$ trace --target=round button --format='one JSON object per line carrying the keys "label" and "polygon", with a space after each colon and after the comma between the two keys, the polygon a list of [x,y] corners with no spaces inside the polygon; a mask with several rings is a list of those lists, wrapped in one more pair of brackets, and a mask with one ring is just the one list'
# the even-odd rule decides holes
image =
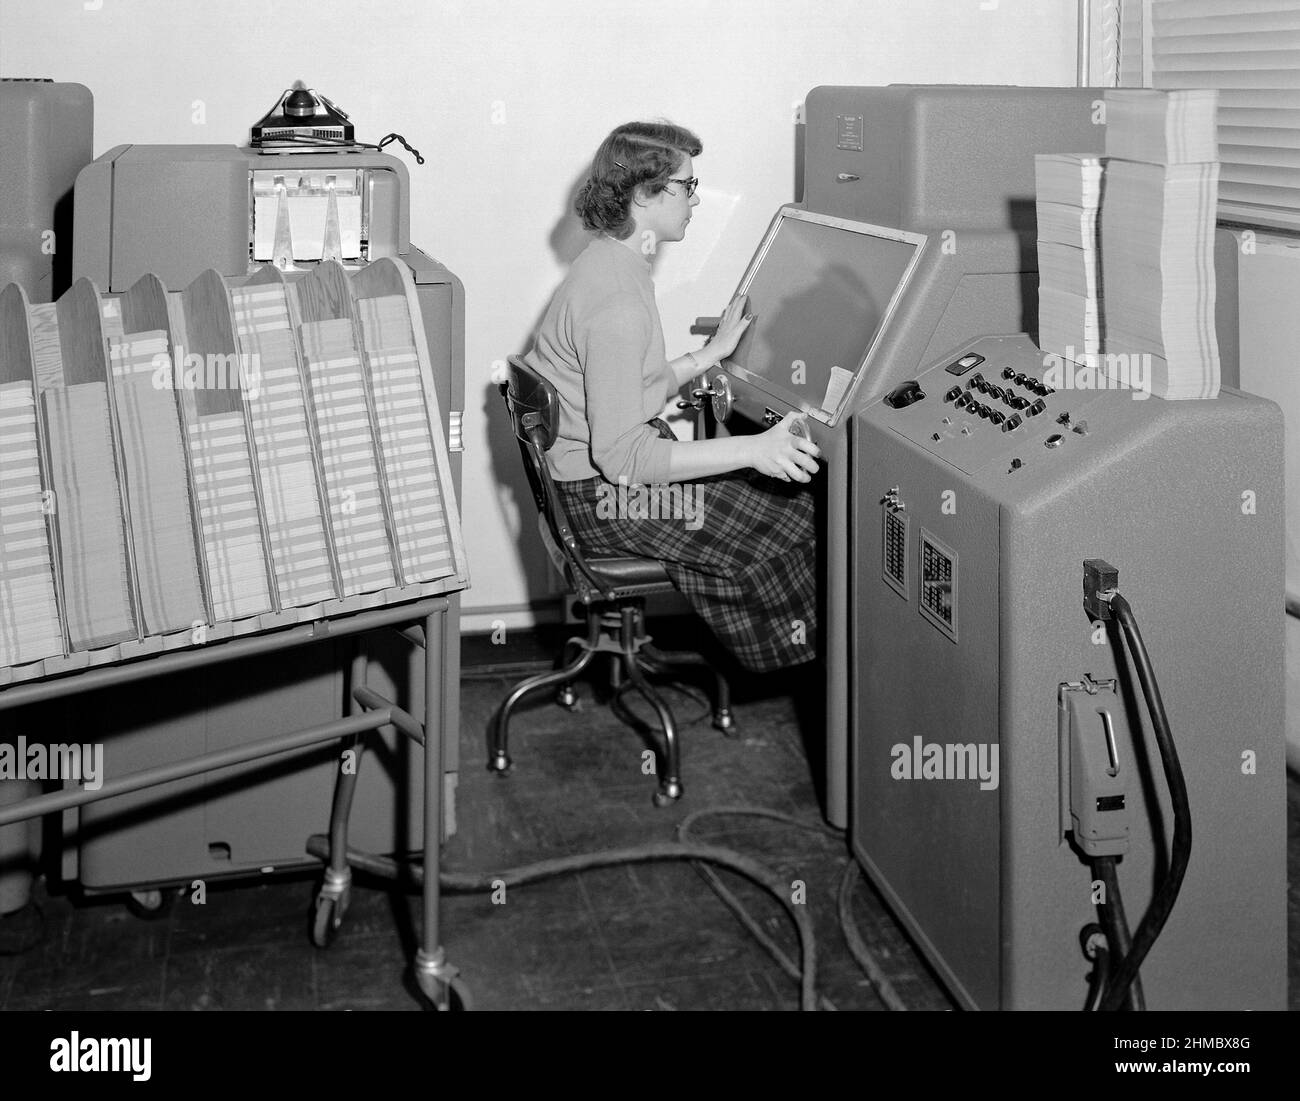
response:
{"label": "round button", "polygon": [[1061,434],[1053,434],[1044,441],[1047,448],[1056,448],[1060,446],[1064,438]]}

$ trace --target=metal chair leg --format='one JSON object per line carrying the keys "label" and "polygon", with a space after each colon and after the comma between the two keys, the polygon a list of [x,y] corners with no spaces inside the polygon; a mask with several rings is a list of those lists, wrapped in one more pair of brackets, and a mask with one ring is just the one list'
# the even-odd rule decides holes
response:
{"label": "metal chair leg", "polygon": [[680,798],[684,791],[680,777],[680,752],[675,721],[670,710],[645,678],[637,662],[635,647],[637,607],[623,607],[622,612],[622,629],[623,665],[628,678],[657,713],[664,732],[665,749],[664,758],[664,773],[660,779],[659,789],[653,796],[654,805],[662,807]]}
{"label": "metal chair leg", "polygon": [[491,734],[488,769],[499,774],[505,774],[511,766],[511,759],[507,751],[508,727],[511,712],[524,697],[535,691],[551,686],[570,682],[580,674],[592,660],[596,651],[592,648],[584,648],[577,660],[564,668],[530,678],[518,684],[506,699],[494,718]]}
{"label": "metal chair leg", "polygon": [[715,679],[715,688],[712,726],[728,737],[737,737],[739,733],[730,703],[730,683],[715,667],[699,654],[687,651],[664,651],[650,643],[644,643],[640,653],[649,657],[655,665],[668,669],[682,666],[707,668]]}
{"label": "metal chair leg", "polygon": [[[554,697],[556,703],[567,710],[576,710],[578,703],[578,697],[572,682],[564,682],[559,685],[555,692]],[[565,643],[556,665],[557,669],[567,667],[570,648],[581,647],[581,639],[570,637]]]}

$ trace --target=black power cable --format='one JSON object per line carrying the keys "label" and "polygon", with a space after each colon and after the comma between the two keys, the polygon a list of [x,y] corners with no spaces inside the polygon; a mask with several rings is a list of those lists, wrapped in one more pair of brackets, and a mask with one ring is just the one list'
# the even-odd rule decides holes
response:
{"label": "black power cable", "polygon": [[1151,718],[1174,813],[1174,830],[1169,868],[1133,938],[1132,946],[1116,968],[1101,1006],[1103,1011],[1119,1010],[1128,999],[1130,986],[1136,980],[1140,966],[1161,932],[1177,899],[1190,858],[1192,838],[1191,816],[1185,780],[1155,674],[1132,609],[1123,596],[1114,591],[1106,601],[1124,633]]}
{"label": "black power cable", "polygon": [[1096,1011],[1099,1007],[1104,994],[1109,976],[1109,960],[1110,956],[1105,934],[1101,926],[1091,922],[1080,931],[1080,942],[1085,956],[1093,962],[1094,966],[1089,976],[1089,994],[1084,1008],[1086,1012]]}
{"label": "black power cable", "polygon": [[[1116,858],[1112,856],[1101,856],[1094,859],[1092,863],[1094,873],[1101,882],[1104,890],[1104,901],[1098,904],[1098,911],[1109,948],[1110,956],[1121,961],[1131,953],[1132,940],[1124,910],[1116,870]],[[1132,981],[1129,985],[1125,1008],[1134,1011],[1146,1010],[1139,976],[1135,973]]]}

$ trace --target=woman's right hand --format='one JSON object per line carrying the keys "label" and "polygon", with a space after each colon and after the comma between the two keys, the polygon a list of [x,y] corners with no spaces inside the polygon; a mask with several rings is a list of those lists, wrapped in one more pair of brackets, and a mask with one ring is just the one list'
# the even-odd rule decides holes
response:
{"label": "woman's right hand", "polygon": [[781,480],[807,483],[818,469],[818,460],[823,452],[806,434],[806,413],[788,415],[760,435],[749,437],[751,445],[750,465],[761,473]]}

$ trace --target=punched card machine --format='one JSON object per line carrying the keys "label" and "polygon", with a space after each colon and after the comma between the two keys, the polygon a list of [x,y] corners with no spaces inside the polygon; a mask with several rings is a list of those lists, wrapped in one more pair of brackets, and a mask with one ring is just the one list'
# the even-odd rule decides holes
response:
{"label": "punched card machine", "polygon": [[[325,259],[337,259],[350,271],[389,256],[410,268],[423,320],[456,494],[461,482],[461,411],[464,405],[464,290],[456,275],[410,242],[410,179],[405,163],[374,150],[297,147],[275,152],[216,145],[120,145],[82,169],[75,187],[73,275],[90,278],[104,294],[123,293],[148,272],[175,294],[211,268],[237,286],[255,269],[272,262],[293,282]],[[241,779],[200,778],[88,805],[64,831],[76,839],[66,848],[65,877],[77,876],[87,891],[112,890],[311,864],[302,847],[307,835],[324,831],[338,760],[333,747],[310,756],[264,767]],[[344,643],[323,642],[267,663],[251,661],[221,667],[218,675],[165,677],[147,701],[108,691],[87,702],[103,715],[109,765],[119,773],[337,719],[343,712],[350,650]],[[375,735],[367,743],[377,749],[361,772],[349,833],[357,847],[376,852],[398,852],[420,847],[422,796],[418,754],[403,737]],[[369,684],[416,714],[422,706],[422,650],[381,634],[365,637]],[[458,765],[459,595],[451,594],[443,650],[449,669],[444,707],[447,831],[454,829],[454,791]]]}
{"label": "punched card machine", "polygon": [[854,852],[960,1004],[975,1009],[1081,1009],[1091,965],[1081,950],[1080,931],[1099,918],[1092,854],[1113,854],[1122,904],[1135,933],[1171,863],[1174,809],[1131,646],[1084,607],[1085,562],[1107,562],[1136,618],[1166,710],[1188,792],[1193,844],[1181,893],[1139,972],[1147,1009],[1282,1009],[1286,998],[1286,843],[1283,708],[1283,535],[1282,416],[1276,405],[1225,386],[1217,400],[1169,401],[1092,378],[1086,390],[1063,386],[1032,341],[1024,334],[967,338],[855,416],[852,559],[854,692],[851,840]]}
{"label": "punched card machine", "polygon": [[977,333],[1035,331],[1037,277],[1034,156],[1046,152],[1101,152],[1105,143],[1097,89],[898,85],[886,87],[817,87],[806,96],[805,201],[779,210],[739,285],[755,318],[734,355],[708,380],[714,414],[731,432],[761,429],[792,412],[807,412],[809,433],[825,454],[824,477],[818,479],[825,575],[821,648],[825,660],[828,818],[838,826],[847,826],[852,657],[849,646],[852,598],[847,575],[856,522],[849,504],[855,445],[853,415],[937,355]]}

